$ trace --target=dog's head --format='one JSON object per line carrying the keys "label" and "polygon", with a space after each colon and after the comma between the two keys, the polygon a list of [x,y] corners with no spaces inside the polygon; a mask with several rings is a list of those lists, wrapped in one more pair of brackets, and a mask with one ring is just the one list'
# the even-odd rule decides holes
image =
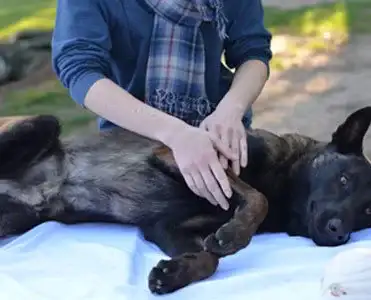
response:
{"label": "dog's head", "polygon": [[[299,234],[308,235],[319,246],[336,246],[348,242],[351,232],[371,227],[371,163],[365,156],[363,152],[363,141],[371,121],[371,107],[365,107],[351,114],[335,131],[330,142],[312,152],[304,159],[298,163],[296,176],[297,180],[293,199],[297,199],[294,206],[301,218],[300,230],[304,230]],[[294,233],[298,224],[292,223],[290,231]]]}
{"label": "dog's head", "polygon": [[18,120],[12,124],[12,128],[2,128],[0,135],[0,237],[22,233],[36,225],[42,222],[42,211],[45,204],[47,195],[42,193],[46,190],[44,185],[50,181],[51,174],[55,174],[57,153],[61,150],[59,140],[60,128],[59,121],[55,118],[51,116],[37,116]]}

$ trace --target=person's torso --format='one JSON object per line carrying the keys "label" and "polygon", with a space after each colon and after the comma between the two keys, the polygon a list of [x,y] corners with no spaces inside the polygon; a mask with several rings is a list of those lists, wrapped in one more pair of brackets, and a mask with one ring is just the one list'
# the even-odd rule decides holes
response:
{"label": "person's torso", "polygon": [[[110,79],[132,94],[135,97],[143,101],[145,97],[146,74],[154,17],[154,12],[149,8],[144,0],[107,0],[106,13],[110,18],[107,22],[110,28],[111,40],[112,46],[111,53],[111,70]],[[228,90],[233,77],[233,75],[221,62],[221,58],[223,50],[223,42],[219,37],[218,33],[213,23],[209,22],[203,22],[200,28],[202,34],[205,52],[205,85],[207,96],[210,102],[216,105],[222,98]],[[228,20],[233,19],[238,7],[236,7],[237,0],[225,1],[225,13]],[[99,126],[103,128],[114,125],[101,118]]]}

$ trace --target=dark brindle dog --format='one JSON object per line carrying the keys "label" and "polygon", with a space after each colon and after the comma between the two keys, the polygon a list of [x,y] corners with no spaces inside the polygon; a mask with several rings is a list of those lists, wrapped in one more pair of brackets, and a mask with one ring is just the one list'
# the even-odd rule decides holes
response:
{"label": "dark brindle dog", "polygon": [[330,143],[321,142],[296,134],[277,135],[261,130],[254,130],[248,133],[249,163],[238,178],[228,171],[234,193],[229,211],[225,211],[194,195],[187,187],[176,167],[170,151],[159,144],[126,131],[118,129],[90,136],[80,136],[70,140],[59,140],[60,128],[57,118],[49,116],[40,116],[23,120],[0,134],[0,235],[19,234],[42,222],[53,220],[68,223],[97,221],[133,224],[141,228],[146,239],[157,245],[173,259],[160,261],[152,270],[149,276],[149,289],[156,294],[168,293],[210,276],[215,272],[220,258],[234,253],[247,246],[255,232],[282,232],[311,238],[318,245],[334,246],[346,243],[353,231],[371,227],[371,166],[363,154],[363,139],[371,122],[371,106],[352,113],[334,133]]}

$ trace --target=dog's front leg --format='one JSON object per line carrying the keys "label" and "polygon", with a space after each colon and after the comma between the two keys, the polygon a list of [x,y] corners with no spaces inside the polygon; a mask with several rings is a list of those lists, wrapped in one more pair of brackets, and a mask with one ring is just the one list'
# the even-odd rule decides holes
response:
{"label": "dog's front leg", "polygon": [[[209,235],[204,242],[204,250],[215,254],[221,257],[235,253],[248,245],[252,237],[267,215],[268,209],[268,202],[265,196],[249,185],[241,180],[228,168],[227,174],[233,190],[235,198],[239,203],[231,220],[222,226],[214,233]],[[180,172],[170,149],[166,147],[160,147],[154,150],[154,155],[155,161],[159,167],[181,178]]]}
{"label": "dog's front leg", "polygon": [[205,240],[205,250],[215,254],[221,257],[233,254],[247,246],[250,242],[252,237],[256,232],[261,223],[263,222],[268,212],[268,201],[264,195],[241,180],[228,169],[228,176],[230,180],[232,188],[239,203],[232,218],[218,229],[215,233],[210,234]]}
{"label": "dog's front leg", "polygon": [[203,251],[203,238],[195,233],[181,229],[180,226],[170,222],[161,221],[154,225],[141,228],[146,239],[151,242],[156,244],[162,251],[171,257],[171,259],[162,259],[151,271],[148,278],[148,286],[151,292],[155,294],[167,294],[180,289],[192,283],[203,280],[213,275],[217,269],[219,259],[215,254]]}

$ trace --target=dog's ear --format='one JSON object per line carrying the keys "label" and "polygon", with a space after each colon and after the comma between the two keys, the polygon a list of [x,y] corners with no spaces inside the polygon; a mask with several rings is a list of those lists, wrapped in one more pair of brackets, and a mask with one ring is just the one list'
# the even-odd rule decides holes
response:
{"label": "dog's ear", "polygon": [[332,140],[330,145],[335,147],[337,152],[344,154],[351,154],[362,155],[363,151],[363,143],[364,137],[370,125],[371,121],[371,106],[367,106],[354,112],[348,116],[344,123],[339,126],[332,136]]}
{"label": "dog's ear", "polygon": [[49,155],[53,154],[53,151],[59,151],[60,147],[59,137],[61,130],[59,122],[56,117],[47,115],[39,115],[41,116],[29,117],[16,121],[7,128],[1,128],[0,137],[0,178],[8,178],[20,173],[27,169],[27,167]]}

